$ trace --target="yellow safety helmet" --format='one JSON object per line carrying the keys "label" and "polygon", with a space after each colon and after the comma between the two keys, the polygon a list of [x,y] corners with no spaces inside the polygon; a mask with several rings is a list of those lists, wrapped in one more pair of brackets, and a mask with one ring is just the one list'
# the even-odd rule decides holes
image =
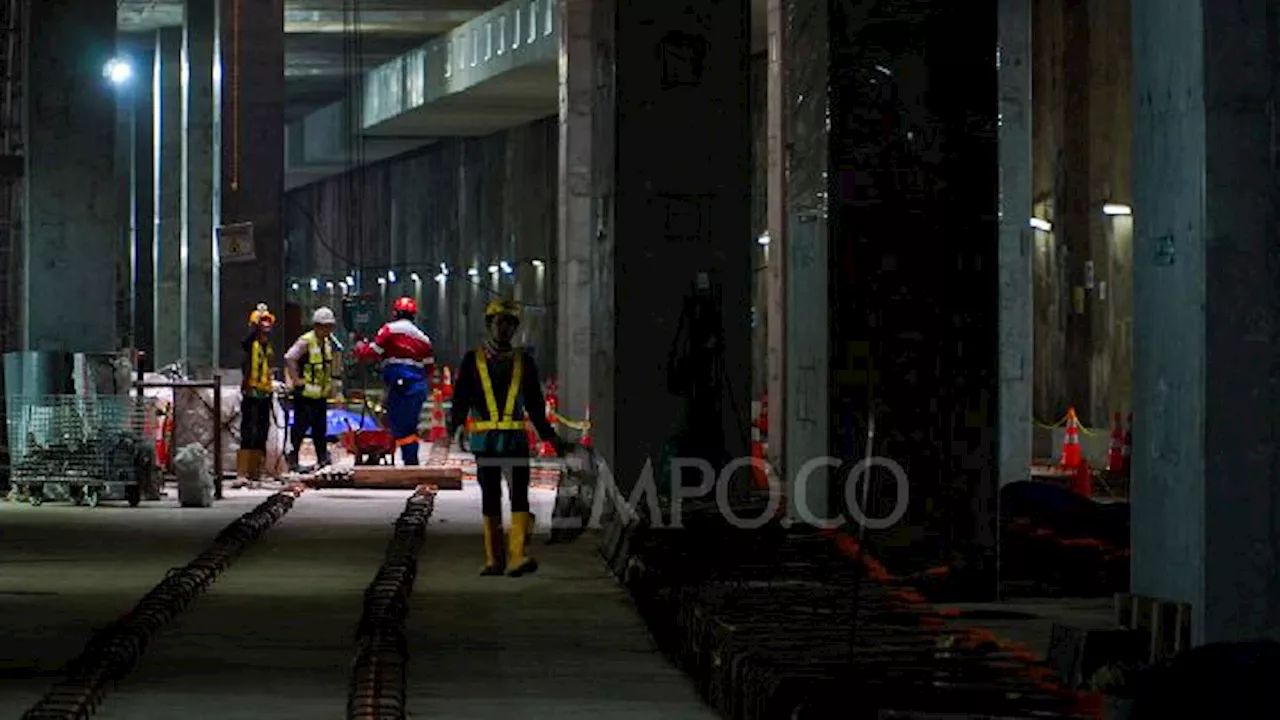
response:
{"label": "yellow safety helmet", "polygon": [[275,319],[274,315],[269,311],[268,306],[264,303],[259,303],[249,317],[249,323],[254,326],[265,323],[265,324],[274,325]]}
{"label": "yellow safety helmet", "polygon": [[508,316],[519,321],[521,313],[520,305],[516,301],[502,298],[492,300],[488,303],[485,309],[485,320],[488,321],[500,316]]}

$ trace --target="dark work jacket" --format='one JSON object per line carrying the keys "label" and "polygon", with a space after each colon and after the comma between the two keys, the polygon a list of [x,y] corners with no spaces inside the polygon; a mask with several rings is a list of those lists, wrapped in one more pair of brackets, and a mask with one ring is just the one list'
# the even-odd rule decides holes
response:
{"label": "dark work jacket", "polygon": [[[487,405],[476,362],[476,349],[465,354],[456,373],[449,428],[450,438],[464,423],[473,410],[478,420],[490,419]],[[540,439],[553,442],[557,436],[545,415],[545,401],[541,387],[540,373],[532,356],[519,347],[512,351],[522,353],[522,386],[512,419],[527,418],[534,427]],[[487,454],[528,453],[527,438],[524,431],[488,431],[483,453]],[[487,365],[499,416],[503,411],[510,385],[513,368],[512,355],[505,360],[489,359]]]}

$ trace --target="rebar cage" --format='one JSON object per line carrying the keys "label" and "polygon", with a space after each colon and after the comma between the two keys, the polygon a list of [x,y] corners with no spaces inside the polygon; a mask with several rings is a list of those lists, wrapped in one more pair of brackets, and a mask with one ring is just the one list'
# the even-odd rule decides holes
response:
{"label": "rebar cage", "polygon": [[137,488],[150,474],[155,462],[155,439],[158,416],[154,399],[129,396],[46,395],[9,397],[7,425],[10,454],[9,474],[13,485],[26,491],[34,502],[44,500],[46,486],[58,486],[67,490],[71,499],[78,500],[83,491],[92,489],[95,500],[101,489],[121,490],[132,505],[136,504]]}

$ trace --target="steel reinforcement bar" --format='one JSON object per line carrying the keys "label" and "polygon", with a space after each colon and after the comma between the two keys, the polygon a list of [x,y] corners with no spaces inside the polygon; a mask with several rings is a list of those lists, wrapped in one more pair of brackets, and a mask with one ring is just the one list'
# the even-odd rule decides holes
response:
{"label": "steel reinforcement bar", "polygon": [[260,538],[292,508],[302,489],[296,486],[271,496],[259,505],[224,528],[205,551],[184,567],[175,568],[130,611],[94,636],[79,656],[69,664],[65,678],[54,685],[45,696],[23,715],[24,720],[80,720],[96,713],[107,692],[138,664],[153,638],[224,573],[244,551]]}
{"label": "steel reinforcement bar", "polygon": [[347,710],[347,720],[403,720],[407,718],[406,703],[407,666],[409,655],[405,622],[416,576],[419,553],[424,543],[427,524],[434,509],[435,490],[420,487],[406,503],[405,510],[396,521],[383,563],[364,595],[364,608],[357,630],[357,648],[351,677]]}

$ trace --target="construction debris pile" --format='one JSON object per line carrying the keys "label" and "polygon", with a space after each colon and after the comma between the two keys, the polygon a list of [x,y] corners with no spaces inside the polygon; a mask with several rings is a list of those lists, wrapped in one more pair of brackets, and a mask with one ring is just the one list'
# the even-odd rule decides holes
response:
{"label": "construction debris pile", "polygon": [[[1095,718],[1094,698],[1055,688],[1046,682],[1048,673],[1024,654],[1001,647],[993,638],[951,626],[913,590],[896,585],[872,565],[852,560],[831,533],[772,526],[758,530],[731,529],[713,507],[696,511],[687,505],[682,529],[649,530],[642,524],[614,518],[607,524],[601,551],[627,586],[661,645],[694,679],[706,700],[728,717],[752,720],[857,716],[908,718],[935,717],[926,713],[951,713],[948,717],[1052,718]],[[764,507],[741,510],[741,517],[755,517]]]}

